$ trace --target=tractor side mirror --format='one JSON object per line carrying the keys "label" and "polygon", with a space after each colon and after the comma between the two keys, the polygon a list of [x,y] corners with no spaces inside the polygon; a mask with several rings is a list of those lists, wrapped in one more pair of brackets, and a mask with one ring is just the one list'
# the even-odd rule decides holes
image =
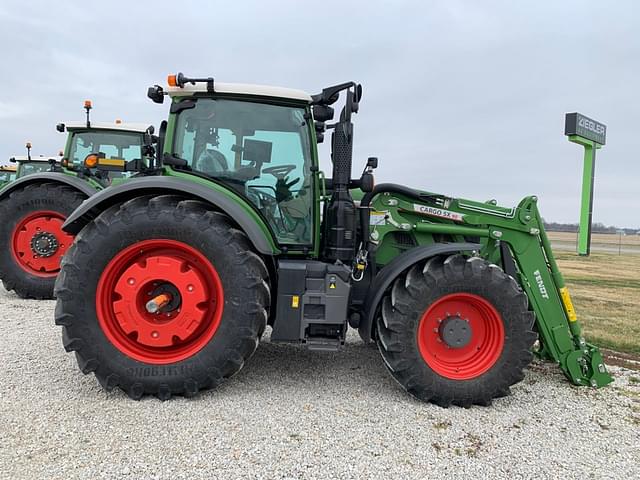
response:
{"label": "tractor side mirror", "polygon": [[372,173],[366,172],[362,174],[362,175],[359,181],[359,187],[363,192],[367,193],[373,191],[375,184],[374,177]]}
{"label": "tractor side mirror", "polygon": [[154,86],[148,88],[147,95],[154,103],[157,103],[162,104],[164,101],[164,91],[162,87],[158,85],[154,85]]}
{"label": "tractor side mirror", "polygon": [[367,168],[376,169],[378,166],[378,158],[376,157],[369,157],[366,164]]}
{"label": "tractor side mirror", "polygon": [[325,122],[334,119],[334,110],[331,106],[319,104],[313,106],[313,117],[316,122]]}

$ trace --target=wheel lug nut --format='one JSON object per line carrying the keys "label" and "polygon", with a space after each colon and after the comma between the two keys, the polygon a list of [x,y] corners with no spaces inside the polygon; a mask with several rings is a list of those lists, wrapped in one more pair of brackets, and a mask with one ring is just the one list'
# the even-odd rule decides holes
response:
{"label": "wheel lug nut", "polygon": [[194,290],[194,286],[190,284],[187,286],[187,290],[190,292],[193,292]]}
{"label": "wheel lug nut", "polygon": [[151,335],[153,338],[157,338],[159,337],[159,333],[156,331],[152,331]]}
{"label": "wheel lug nut", "polygon": [[128,284],[130,285],[134,285],[135,283],[135,279],[133,278],[129,278],[127,281]]}

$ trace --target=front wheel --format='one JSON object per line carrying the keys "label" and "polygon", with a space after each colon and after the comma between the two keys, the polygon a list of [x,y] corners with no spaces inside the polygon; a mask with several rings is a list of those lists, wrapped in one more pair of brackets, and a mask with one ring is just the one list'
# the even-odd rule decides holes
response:
{"label": "front wheel", "polygon": [[501,270],[479,258],[466,258],[461,255],[454,255],[447,258],[435,257],[422,264],[416,265],[396,280],[389,295],[384,298],[377,322],[377,342],[384,360],[393,377],[413,396],[443,406],[456,405],[467,407],[473,404],[489,405],[493,398],[509,394],[509,387],[523,379],[523,371],[532,359],[531,348],[537,336],[532,330],[534,319],[533,313],[529,311],[527,298],[515,281]]}
{"label": "front wheel", "polygon": [[261,258],[253,252],[246,236],[234,227],[226,216],[210,210],[206,204],[173,196],[140,197],[106,211],[80,233],[65,258],[56,286],[56,323],[63,326],[63,344],[68,351],[75,351],[80,369],[85,373],[94,372],[100,383],[108,390],[118,386],[136,400],[149,393],[165,400],[172,395],[194,395],[200,390],[215,387],[225,379],[238,372],[256,349],[260,335],[266,324],[270,293],[267,281],[267,270]]}

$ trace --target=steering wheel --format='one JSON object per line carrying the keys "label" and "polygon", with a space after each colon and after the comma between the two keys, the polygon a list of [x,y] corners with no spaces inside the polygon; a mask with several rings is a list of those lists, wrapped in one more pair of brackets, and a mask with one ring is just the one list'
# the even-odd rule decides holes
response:
{"label": "steering wheel", "polygon": [[265,173],[273,175],[277,180],[283,179],[292,171],[297,167],[297,165],[287,164],[285,165],[281,165],[264,168],[262,171]]}

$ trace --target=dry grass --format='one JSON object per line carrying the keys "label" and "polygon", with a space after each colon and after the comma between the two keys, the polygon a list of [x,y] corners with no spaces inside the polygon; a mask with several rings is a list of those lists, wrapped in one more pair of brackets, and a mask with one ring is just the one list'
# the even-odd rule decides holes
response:
{"label": "dry grass", "polygon": [[556,258],[570,291],[587,340],[596,345],[630,353],[640,353],[640,255],[623,255],[595,253],[588,257],[579,257],[575,253],[555,252]]}
{"label": "dry grass", "polygon": [[[640,251],[640,235],[629,235],[607,234],[592,234],[592,246],[605,246],[615,248],[620,244],[624,247],[637,247]],[[568,232],[553,232],[547,231],[547,235],[552,242],[558,244],[567,244],[576,245],[577,241],[577,234]]]}

